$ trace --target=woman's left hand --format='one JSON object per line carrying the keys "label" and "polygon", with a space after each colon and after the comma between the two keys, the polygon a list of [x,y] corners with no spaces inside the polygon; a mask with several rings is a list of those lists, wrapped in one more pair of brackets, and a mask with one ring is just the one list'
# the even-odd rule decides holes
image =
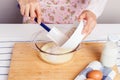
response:
{"label": "woman's left hand", "polygon": [[96,25],[97,21],[96,20],[96,15],[92,12],[88,10],[86,10],[82,12],[78,19],[80,21],[81,20],[85,20],[86,22],[86,23],[82,32],[82,34],[85,34],[87,36],[90,34]]}

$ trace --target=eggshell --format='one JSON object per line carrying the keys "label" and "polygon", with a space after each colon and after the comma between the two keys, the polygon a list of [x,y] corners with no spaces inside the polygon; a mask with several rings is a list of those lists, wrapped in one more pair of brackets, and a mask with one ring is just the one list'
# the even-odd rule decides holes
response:
{"label": "eggshell", "polygon": [[88,78],[85,80],[94,80],[96,79]]}
{"label": "eggshell", "polygon": [[87,78],[91,78],[97,80],[102,80],[103,74],[100,70],[93,70],[89,72],[88,71]]}

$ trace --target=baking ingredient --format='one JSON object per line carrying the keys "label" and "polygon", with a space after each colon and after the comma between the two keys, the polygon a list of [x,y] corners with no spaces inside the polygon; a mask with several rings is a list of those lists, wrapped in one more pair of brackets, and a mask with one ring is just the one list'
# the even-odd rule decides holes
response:
{"label": "baking ingredient", "polygon": [[102,80],[103,75],[101,71],[99,70],[93,70],[89,72],[88,71],[87,78],[91,78],[97,80]]}
{"label": "baking ingredient", "polygon": [[57,64],[66,62],[70,60],[71,60],[71,59],[73,55],[73,53],[69,51],[71,51],[72,50],[64,49],[62,48],[57,45],[53,42],[49,42],[44,45],[43,46],[42,48],[41,46],[41,50],[44,52],[40,52],[41,58],[46,61],[50,63]]}
{"label": "baking ingredient", "polygon": [[72,50],[67,49],[64,49],[60,47],[56,44],[53,42],[49,42],[47,43],[44,45],[42,45],[44,46],[40,49],[48,53],[57,54],[61,54],[66,53]]}
{"label": "baking ingredient", "polygon": [[90,78],[85,79],[88,80],[94,80],[96,79]]}
{"label": "baking ingredient", "polygon": [[101,62],[104,66],[109,67],[113,67],[116,63],[118,51],[118,47],[117,47],[116,43],[112,42],[113,41],[109,41],[105,44],[101,57]]}

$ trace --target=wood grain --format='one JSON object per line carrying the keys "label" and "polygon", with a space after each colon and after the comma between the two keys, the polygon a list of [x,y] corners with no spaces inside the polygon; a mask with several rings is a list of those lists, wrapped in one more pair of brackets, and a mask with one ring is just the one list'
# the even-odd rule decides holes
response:
{"label": "wood grain", "polygon": [[[71,61],[68,62],[63,64],[57,65],[50,64],[43,61],[39,56],[39,52],[33,48],[33,47],[31,43],[16,43],[13,50],[12,59],[11,63],[10,68],[8,79],[9,80],[74,80],[74,79],[80,72],[81,71],[92,61],[101,59],[100,58],[101,52],[104,44],[98,43],[82,43],[79,50],[75,52],[74,51],[74,56]],[[120,80],[120,75],[117,74],[117,75],[114,80]],[[117,71],[116,67],[115,66],[115,71]]]}

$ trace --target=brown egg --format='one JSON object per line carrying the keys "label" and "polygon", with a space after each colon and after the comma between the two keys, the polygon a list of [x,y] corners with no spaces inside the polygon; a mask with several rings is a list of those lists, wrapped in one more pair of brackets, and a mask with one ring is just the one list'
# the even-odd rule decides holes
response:
{"label": "brown egg", "polygon": [[88,80],[94,80],[96,79],[90,78],[85,79]]}
{"label": "brown egg", "polygon": [[103,75],[101,71],[99,70],[93,70],[89,72],[88,71],[87,78],[91,78],[97,80],[102,80]]}

